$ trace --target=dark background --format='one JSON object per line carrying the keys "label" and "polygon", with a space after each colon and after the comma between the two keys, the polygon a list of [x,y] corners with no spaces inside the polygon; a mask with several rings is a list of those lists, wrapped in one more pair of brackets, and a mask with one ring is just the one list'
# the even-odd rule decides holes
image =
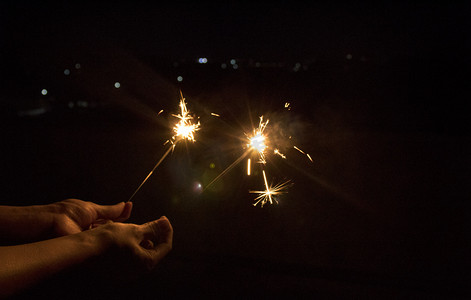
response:
{"label": "dark background", "polygon": [[[173,251],[153,273],[136,282],[117,285],[105,278],[97,281],[87,274],[65,274],[25,293],[25,297],[38,296],[90,298],[152,298],[194,296],[242,298],[294,297],[323,298],[456,298],[468,296],[469,280],[470,154],[469,118],[470,8],[468,3],[393,2],[376,4],[319,2],[274,4],[265,1],[242,5],[204,2],[178,2],[156,4],[140,1],[130,3],[48,2],[11,1],[1,3],[1,73],[2,204],[21,205],[49,203],[72,197],[107,204],[127,200],[168,147],[162,144],[172,135],[173,113],[177,113],[180,89],[202,126],[194,143],[179,144],[134,198],[134,211],[130,222],[142,223],[167,215],[175,230]],[[293,136],[283,144],[287,160],[270,155],[267,170],[269,182],[291,181],[295,184],[279,200],[279,204],[254,207],[252,189],[262,189],[261,176],[244,176],[244,163],[235,167],[204,193],[194,188],[196,183],[207,184],[242,154],[243,135],[257,125],[260,114],[269,119],[272,132]],[[291,147],[291,142],[311,155],[313,163]],[[285,102],[291,103],[291,111],[284,108]],[[196,62],[207,57],[206,65]],[[235,58],[237,70],[229,61]]]}

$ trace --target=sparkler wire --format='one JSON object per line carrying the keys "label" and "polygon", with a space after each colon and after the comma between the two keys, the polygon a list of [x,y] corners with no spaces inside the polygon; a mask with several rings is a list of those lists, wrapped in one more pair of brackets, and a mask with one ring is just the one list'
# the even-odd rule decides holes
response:
{"label": "sparkler wire", "polygon": [[128,200],[127,202],[130,202],[136,194],[141,188],[153,173],[156,169],[162,162],[171,151],[174,147],[172,144],[169,148],[156,164],[150,172],[142,182],[132,195]]}

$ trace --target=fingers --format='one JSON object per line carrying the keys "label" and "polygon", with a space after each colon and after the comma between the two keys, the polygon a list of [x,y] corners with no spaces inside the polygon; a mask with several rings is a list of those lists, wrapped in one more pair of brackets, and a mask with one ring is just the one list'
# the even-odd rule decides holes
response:
{"label": "fingers", "polygon": [[142,246],[149,251],[155,264],[168,254],[172,248],[173,240],[173,229],[168,219],[164,216],[159,219],[142,225],[142,228],[144,233],[144,237],[146,240]]}
{"label": "fingers", "polygon": [[101,219],[110,220],[121,222],[127,220],[130,216],[132,209],[132,202],[123,202],[113,205],[102,205],[94,204],[94,208],[97,213],[97,219]]}

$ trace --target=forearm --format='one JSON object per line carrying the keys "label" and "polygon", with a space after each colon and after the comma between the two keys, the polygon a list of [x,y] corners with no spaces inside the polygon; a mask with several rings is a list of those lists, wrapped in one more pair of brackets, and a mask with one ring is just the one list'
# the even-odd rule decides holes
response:
{"label": "forearm", "polygon": [[90,231],[34,243],[15,246],[0,247],[0,298],[13,294],[16,292],[33,285],[60,272],[74,267],[98,256],[104,252],[108,246],[106,235],[103,231],[97,230],[90,230]]}
{"label": "forearm", "polygon": [[54,207],[51,205],[37,205],[33,206],[0,206],[0,241],[19,242],[31,242],[46,238],[50,238],[53,232]]}

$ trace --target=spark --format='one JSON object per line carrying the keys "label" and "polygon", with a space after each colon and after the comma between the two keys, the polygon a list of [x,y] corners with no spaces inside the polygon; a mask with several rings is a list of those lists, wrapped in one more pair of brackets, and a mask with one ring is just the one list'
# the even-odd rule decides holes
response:
{"label": "spark", "polygon": [[302,150],[296,146],[293,146],[293,148],[297,150],[301,153],[307,156],[310,161],[313,162],[312,158],[311,157],[308,153],[306,153]]}
{"label": "spark", "polygon": [[257,206],[259,202],[260,203],[262,208],[266,203],[273,204],[275,201],[278,205],[278,202],[274,196],[285,193],[287,193],[286,188],[290,185],[291,181],[286,181],[278,184],[274,186],[269,186],[266,177],[265,170],[262,170],[265,187],[265,191],[248,191],[251,193],[261,194],[255,198],[255,203],[252,205]]}
{"label": "spark", "polygon": [[291,104],[288,102],[286,102],[284,107],[288,110],[291,110]]}
{"label": "spark", "polygon": [[301,149],[296,146],[293,146],[293,148],[297,150],[303,154],[305,154],[305,152],[301,150]]}
{"label": "spark", "polygon": [[247,175],[250,176],[251,174],[251,160],[252,159],[248,158],[247,163]]}
{"label": "spark", "polygon": [[216,113],[213,113],[212,111],[211,115],[213,116],[220,117],[220,115]]}
{"label": "spark", "polygon": [[283,158],[284,159],[286,159],[286,156],[282,153],[278,150],[280,149],[275,149],[274,152],[274,154],[276,154]]}
{"label": "spark", "polygon": [[313,161],[310,155],[308,154],[305,155],[308,157],[311,162],[313,162]]}
{"label": "spark", "polygon": [[164,109],[160,110],[158,114],[156,115],[160,115],[164,110],[162,110]]}

